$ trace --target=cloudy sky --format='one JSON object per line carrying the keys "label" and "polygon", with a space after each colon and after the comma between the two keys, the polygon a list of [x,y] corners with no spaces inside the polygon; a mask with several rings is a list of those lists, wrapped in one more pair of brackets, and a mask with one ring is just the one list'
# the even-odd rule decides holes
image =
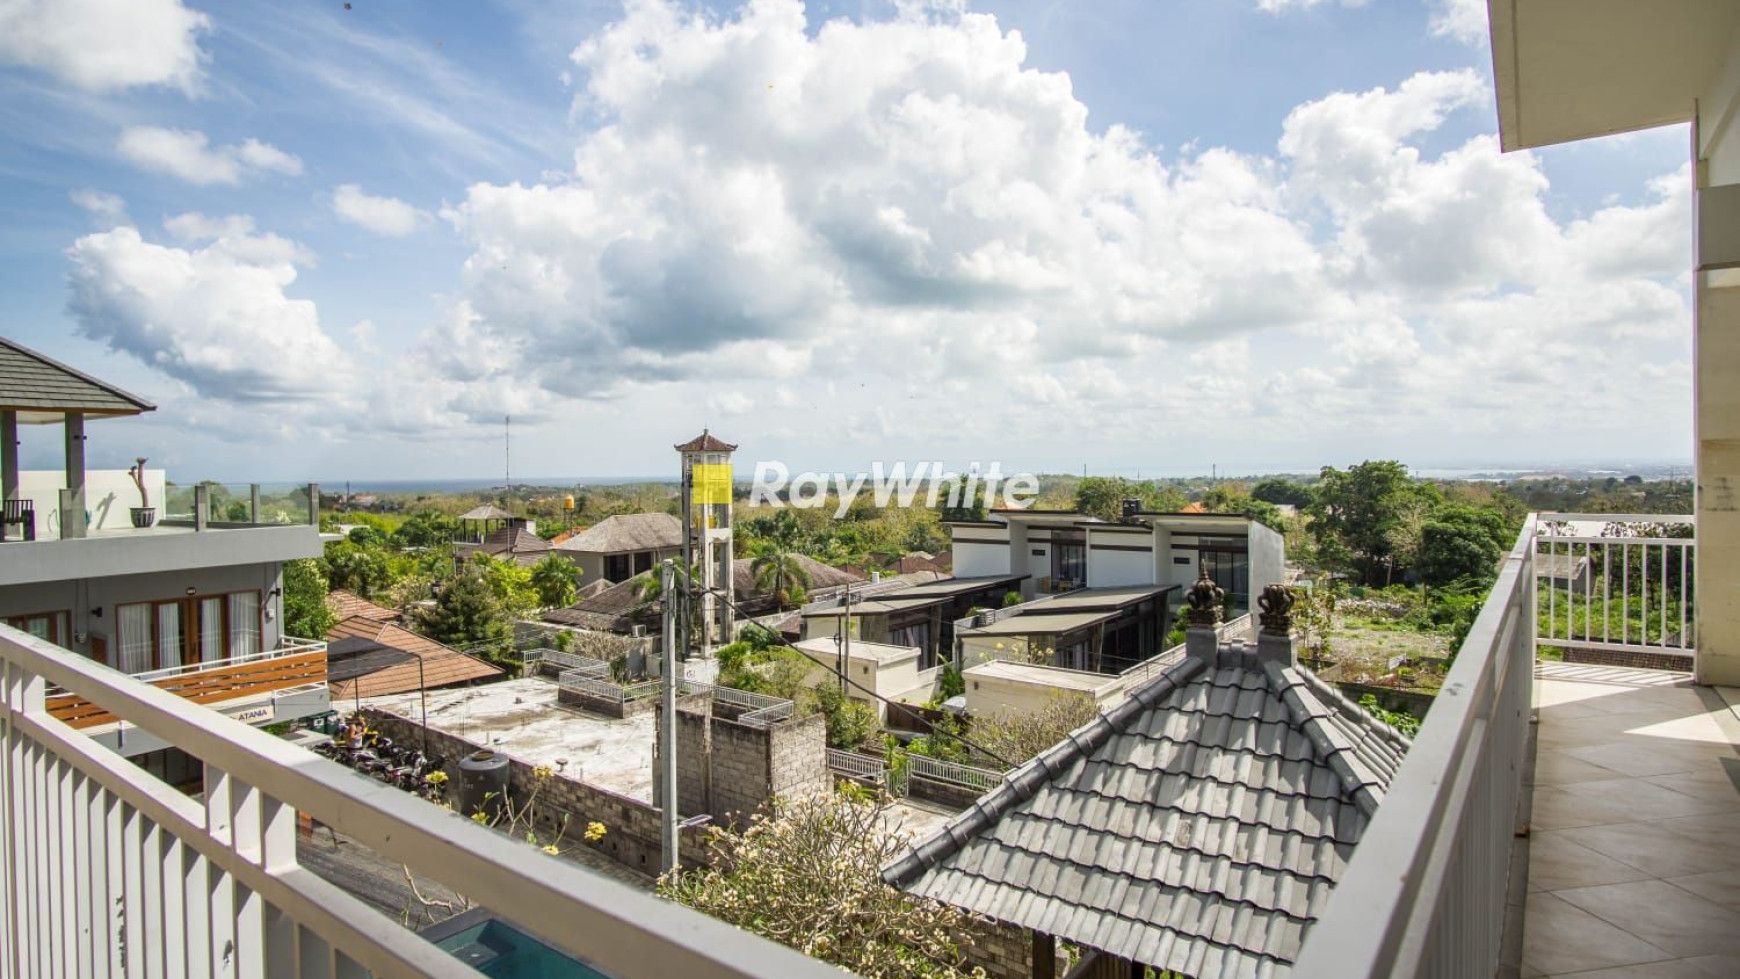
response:
{"label": "cloudy sky", "polygon": [[[673,466],[669,446],[708,425],[756,459],[849,470],[900,459],[1107,472],[1269,471],[1396,456],[1418,467],[1688,459],[1691,441],[1688,134],[1680,127],[1534,153],[1499,154],[1483,0],[831,0],[626,0],[352,0],[0,0],[0,332],[156,401],[155,416],[92,426],[92,463],[112,467],[145,453],[180,477],[258,480],[493,476],[502,469],[502,417],[513,416],[515,476],[660,474]],[[54,428],[26,433],[26,464],[58,466]]]}

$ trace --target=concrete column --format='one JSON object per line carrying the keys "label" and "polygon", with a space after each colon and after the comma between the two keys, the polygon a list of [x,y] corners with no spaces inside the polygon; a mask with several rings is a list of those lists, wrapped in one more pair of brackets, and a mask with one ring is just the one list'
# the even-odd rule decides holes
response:
{"label": "concrete column", "polygon": [[65,488],[67,492],[60,516],[62,539],[86,537],[85,512],[86,467],[85,462],[85,419],[82,413],[70,412],[65,415],[64,427],[65,443]]}
{"label": "concrete column", "polygon": [[0,411],[0,500],[8,500],[17,498],[19,490],[19,447],[17,413],[13,411]]}
{"label": "concrete column", "polygon": [[1740,96],[1731,91],[1701,103],[1698,123],[1694,128],[1694,195],[1696,267],[1694,274],[1694,372],[1697,545],[1695,561],[1696,680],[1706,684],[1740,685],[1740,134],[1734,131],[1732,111]]}

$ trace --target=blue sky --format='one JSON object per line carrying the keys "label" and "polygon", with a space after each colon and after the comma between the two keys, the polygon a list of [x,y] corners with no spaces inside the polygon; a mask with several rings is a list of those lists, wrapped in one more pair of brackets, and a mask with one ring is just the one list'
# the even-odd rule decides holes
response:
{"label": "blue sky", "polygon": [[[1397,456],[1418,467],[1687,458],[1690,447],[1687,134],[1676,128],[1530,153],[1498,155],[1481,3],[1287,0],[904,3],[444,2],[204,3],[183,0],[28,0],[0,12],[0,309],[6,335],[157,401],[155,416],[93,427],[90,454],[102,466],[149,454],[179,478],[254,480],[487,476],[499,470],[501,416],[514,415],[516,469],[529,475],[657,473],[671,466],[669,447],[705,425],[793,468],[855,468],[902,459],[1078,471],[1274,470]],[[55,466],[57,429],[26,433],[26,464]]]}

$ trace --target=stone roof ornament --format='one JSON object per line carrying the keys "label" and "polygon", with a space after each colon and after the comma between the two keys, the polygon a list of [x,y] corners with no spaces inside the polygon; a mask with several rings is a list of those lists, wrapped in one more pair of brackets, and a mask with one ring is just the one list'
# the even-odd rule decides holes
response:
{"label": "stone roof ornament", "polygon": [[1204,567],[1199,578],[1186,594],[1187,613],[1187,625],[1194,628],[1216,628],[1223,620],[1224,592],[1212,579]]}
{"label": "stone roof ornament", "polygon": [[1260,611],[1260,627],[1262,633],[1282,637],[1290,636],[1292,621],[1291,611],[1296,602],[1296,596],[1287,586],[1277,583],[1272,583],[1264,587],[1258,601]]}

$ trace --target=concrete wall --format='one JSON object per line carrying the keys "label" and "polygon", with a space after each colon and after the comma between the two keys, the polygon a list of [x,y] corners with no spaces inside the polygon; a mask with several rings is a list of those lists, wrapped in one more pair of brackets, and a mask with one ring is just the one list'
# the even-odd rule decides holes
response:
{"label": "concrete wall", "polygon": [[[112,661],[117,654],[115,606],[122,604],[186,598],[190,588],[199,596],[258,589],[262,598],[262,649],[274,648],[281,643],[281,598],[268,598],[271,591],[282,586],[281,564],[275,562],[158,573],[87,578],[0,587],[0,617],[63,611],[68,612],[74,638],[68,648],[88,656],[91,636],[104,638]],[[7,555],[25,556],[33,544],[8,545]],[[79,542],[102,545],[104,540]],[[100,607],[102,615],[93,614]]]}
{"label": "concrete wall", "polygon": [[1267,584],[1285,583],[1285,547],[1283,535],[1264,525],[1253,521],[1250,525],[1248,561],[1251,602],[1254,609],[1256,598]]}
{"label": "concrete wall", "polygon": [[1002,542],[977,542],[956,537],[952,543],[953,573],[958,577],[975,577],[1007,574],[1011,573],[1010,545]]}
{"label": "concrete wall", "polygon": [[[661,834],[661,812],[658,807],[576,779],[555,775],[543,782],[536,808],[541,813],[540,828],[553,834],[563,815],[567,816],[566,845],[587,846],[647,875],[657,875],[660,864]],[[433,728],[429,731],[430,755],[441,758],[453,790],[460,784],[458,765],[460,758],[485,746]],[[365,708],[361,713],[368,724],[400,743],[418,743],[422,728],[413,720],[373,708]],[[680,849],[684,866],[705,865],[709,859],[706,827],[692,827],[681,832]],[[511,757],[509,791],[514,800],[525,799],[535,781],[531,765]],[[582,839],[587,822],[598,821],[606,826],[606,836],[594,844]]]}
{"label": "concrete wall", "polygon": [[1735,233],[1740,224],[1740,134],[1740,46],[1731,45],[1726,61],[1699,98],[1694,159],[1695,204],[1698,217],[1695,267],[1710,269],[1694,273],[1696,512],[1697,517],[1696,584],[1697,651],[1695,675],[1701,683],[1740,685],[1740,268],[1730,267],[1736,256]]}
{"label": "concrete wall", "polygon": [[968,672],[964,673],[966,706],[969,713],[985,716],[1001,712],[1032,713],[1044,710],[1058,697],[1088,697],[1100,705],[1110,704],[1120,699],[1121,685],[1115,676],[1057,670],[1060,676],[1077,677],[1088,676],[1099,682],[1093,691],[1085,691],[1014,678]]}
{"label": "concrete wall", "polygon": [[[1099,588],[1132,585],[1147,585],[1153,583],[1152,536],[1123,533],[1090,533],[1088,587]],[[1108,546],[1123,548],[1144,545],[1144,550],[1108,550]]]}
{"label": "concrete wall", "polygon": [[[130,509],[140,503],[137,487],[126,470],[86,470],[86,509],[89,514],[88,530],[117,530],[132,528]],[[58,537],[60,533],[59,492],[66,484],[64,470],[27,470],[19,472],[19,497],[34,501],[37,539]],[[160,520],[164,514],[165,486],[165,470],[147,468],[145,481],[151,503]]]}

